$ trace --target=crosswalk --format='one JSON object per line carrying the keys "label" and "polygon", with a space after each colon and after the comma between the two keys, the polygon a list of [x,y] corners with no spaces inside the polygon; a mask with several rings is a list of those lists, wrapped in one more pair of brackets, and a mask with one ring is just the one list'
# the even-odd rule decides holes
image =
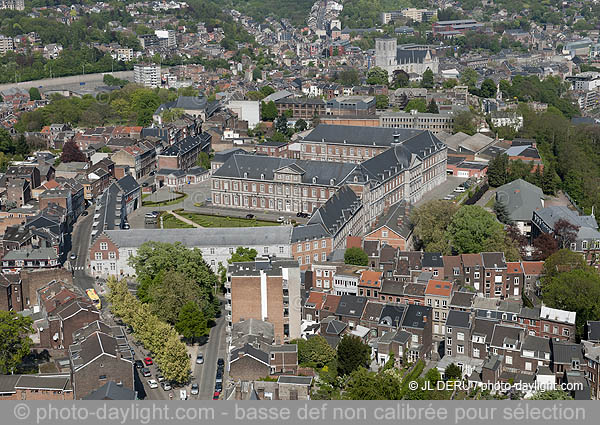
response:
{"label": "crosswalk", "polygon": [[72,270],[75,271],[80,271],[85,270],[85,267],[83,266],[76,266],[72,267]]}

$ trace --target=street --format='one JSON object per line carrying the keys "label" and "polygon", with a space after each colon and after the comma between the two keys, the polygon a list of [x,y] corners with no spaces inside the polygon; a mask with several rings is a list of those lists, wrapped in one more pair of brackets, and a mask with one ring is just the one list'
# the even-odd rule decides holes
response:
{"label": "street", "polygon": [[[204,354],[204,364],[200,365],[196,365],[193,375],[193,381],[198,383],[200,387],[199,399],[207,400],[211,400],[214,392],[217,367],[217,362],[218,358],[222,358],[226,361],[226,349],[225,326],[226,326],[224,305],[222,302],[221,309],[221,313],[220,317],[216,319],[216,325],[210,331],[209,339],[207,343],[198,347],[198,351]],[[227,374],[225,370],[223,380],[223,391],[226,387],[226,378]]]}
{"label": "street", "polygon": [[74,283],[84,291],[90,288],[94,288],[94,279],[87,275],[87,258],[93,221],[94,205],[87,208],[88,215],[84,217],[80,216],[75,224],[71,236],[72,248],[69,254],[74,253],[78,256],[72,265],[73,270]]}

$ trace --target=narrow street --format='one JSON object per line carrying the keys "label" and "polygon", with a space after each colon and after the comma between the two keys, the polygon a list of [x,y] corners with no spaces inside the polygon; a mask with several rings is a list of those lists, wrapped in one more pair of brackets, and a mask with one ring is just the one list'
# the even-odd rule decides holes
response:
{"label": "narrow street", "polygon": [[73,252],[78,256],[72,265],[73,271],[74,283],[78,286],[85,292],[85,289],[94,288],[94,279],[87,274],[87,259],[93,221],[94,206],[92,205],[87,209],[88,215],[84,217],[79,217],[75,225],[71,236],[72,244],[72,250],[69,255]]}
{"label": "narrow street", "polygon": [[[198,347],[198,352],[204,354],[204,364],[200,365],[196,365],[193,375],[193,382],[197,382],[200,387],[199,399],[207,400],[211,400],[214,392],[217,367],[217,362],[218,358],[226,359],[226,340],[225,329],[226,325],[224,303],[221,307],[221,316],[216,319],[216,325],[210,330],[210,334],[207,343]],[[223,387],[225,390],[226,376],[226,371],[223,378]]]}

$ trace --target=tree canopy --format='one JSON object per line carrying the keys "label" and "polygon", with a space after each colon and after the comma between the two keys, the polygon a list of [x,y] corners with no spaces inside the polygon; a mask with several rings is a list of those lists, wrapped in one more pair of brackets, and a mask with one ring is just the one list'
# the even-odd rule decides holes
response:
{"label": "tree canopy", "polygon": [[254,261],[258,254],[255,248],[238,247],[232,255],[230,259],[228,259],[228,263],[231,264],[235,262],[245,262]]}
{"label": "tree canopy", "polygon": [[369,70],[367,74],[367,78],[366,83],[372,85],[387,85],[389,80],[388,73],[387,71],[379,67],[374,67]]}
{"label": "tree canopy", "polygon": [[368,256],[365,251],[358,247],[352,247],[345,250],[344,259],[345,264],[364,266],[368,265]]}
{"label": "tree canopy", "polygon": [[5,375],[14,373],[24,357],[29,354],[32,344],[29,334],[33,333],[32,322],[31,318],[22,316],[13,311],[0,311],[0,335],[2,335],[0,343],[0,373]]}
{"label": "tree canopy", "polygon": [[336,357],[336,352],[321,335],[315,335],[307,340],[301,339],[290,341],[298,345],[298,364],[306,367],[321,368],[333,361]]}
{"label": "tree canopy", "polygon": [[370,347],[362,342],[358,336],[345,335],[338,344],[337,349],[338,372],[339,376],[348,375],[360,367],[368,367],[370,359]]}

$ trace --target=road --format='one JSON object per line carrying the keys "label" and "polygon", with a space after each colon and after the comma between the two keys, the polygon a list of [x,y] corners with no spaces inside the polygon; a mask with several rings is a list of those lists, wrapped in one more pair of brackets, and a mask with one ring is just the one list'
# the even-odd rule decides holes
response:
{"label": "road", "polygon": [[[196,365],[193,376],[193,381],[199,383],[200,389],[199,399],[207,400],[211,400],[214,392],[218,358],[226,359],[226,348],[225,328],[226,324],[225,317],[224,302],[222,302],[221,311],[221,316],[216,319],[216,325],[211,329],[208,341],[206,344],[200,346],[198,351],[204,354],[204,365]],[[224,376],[223,385],[225,390],[226,375]]]}
{"label": "road", "polygon": [[72,247],[69,255],[74,252],[77,256],[73,269],[74,282],[83,290],[94,288],[94,279],[86,274],[87,268],[87,259],[93,221],[94,206],[92,205],[87,209],[88,215],[84,217],[80,216],[75,224],[71,235]]}
{"label": "road", "polygon": [[28,89],[32,87],[41,87],[45,88],[52,87],[61,87],[68,85],[78,84],[84,81],[86,84],[98,82],[101,83],[105,74],[110,74],[118,78],[133,80],[133,71],[119,71],[113,73],[109,72],[105,73],[100,73],[70,76],[66,77],[50,78],[38,80],[13,83],[8,83],[0,85],[0,91],[1,91],[11,88],[15,88]]}

